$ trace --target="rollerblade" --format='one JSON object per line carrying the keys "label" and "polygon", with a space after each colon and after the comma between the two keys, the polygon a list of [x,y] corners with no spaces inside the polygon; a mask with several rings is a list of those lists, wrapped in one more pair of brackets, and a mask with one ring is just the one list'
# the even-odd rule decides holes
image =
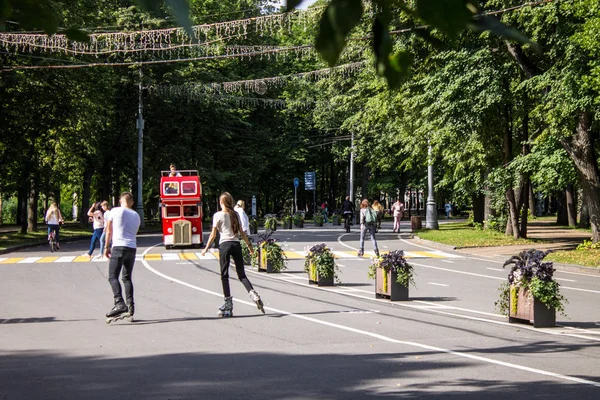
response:
{"label": "rollerblade", "polygon": [[128,314],[127,318],[129,322],[133,322],[135,320],[133,319],[135,308],[133,301],[132,303],[128,303],[127,307],[128,309]]}
{"label": "rollerblade", "polygon": [[375,249],[375,251],[374,251],[376,256],[379,257],[380,255],[379,251],[377,250],[379,249]]}
{"label": "rollerblade", "polygon": [[225,297],[225,303],[219,308],[218,315],[220,317],[232,317],[233,315],[233,305],[232,298],[230,295],[229,297]]}
{"label": "rollerblade", "polygon": [[357,254],[358,257],[363,257],[364,253],[364,252],[363,250],[359,250]]}
{"label": "rollerblade", "polygon": [[252,288],[249,292],[249,294],[252,299],[256,304],[258,309],[264,314],[265,314],[264,307],[263,303],[257,291],[253,289]]}
{"label": "rollerblade", "polygon": [[122,302],[119,302],[115,304],[115,306],[106,314],[107,320],[106,318],[106,323],[109,324],[114,321],[121,320],[129,316],[129,310],[127,306]]}

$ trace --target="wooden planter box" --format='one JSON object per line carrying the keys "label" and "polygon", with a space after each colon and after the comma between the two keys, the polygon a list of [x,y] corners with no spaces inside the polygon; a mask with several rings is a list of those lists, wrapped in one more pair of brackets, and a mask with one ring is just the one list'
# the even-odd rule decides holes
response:
{"label": "wooden planter box", "polygon": [[405,301],[409,300],[409,288],[396,282],[397,276],[395,272],[390,271],[386,274],[382,268],[376,268],[376,279],[375,292],[376,298],[387,298],[393,301]]}
{"label": "wooden planter box", "polygon": [[341,225],[341,217],[338,215],[334,215],[332,218],[332,224],[335,225]]}
{"label": "wooden planter box", "polygon": [[332,276],[326,278],[319,275],[314,264],[310,265],[308,276],[309,274],[309,284],[315,284],[319,286],[334,286],[334,277],[332,273]]}
{"label": "wooden planter box", "polygon": [[253,224],[250,224],[249,226],[250,234],[257,234],[257,226]]}
{"label": "wooden planter box", "polygon": [[509,298],[509,323],[527,323],[531,322],[534,327],[552,327],[556,326],[556,312],[554,308],[549,309],[540,301],[534,298],[532,298],[520,287],[517,294],[517,303],[516,312],[513,314],[512,293]]}
{"label": "wooden planter box", "polygon": [[304,224],[304,221],[299,221],[299,222],[294,224],[294,226],[299,228],[303,228]]}
{"label": "wooden planter box", "polygon": [[323,226],[323,221],[314,221],[314,226]]}
{"label": "wooden planter box", "polygon": [[263,246],[259,246],[258,249],[258,271],[261,272],[274,273],[273,266],[271,262],[268,259],[266,250],[264,250]]}

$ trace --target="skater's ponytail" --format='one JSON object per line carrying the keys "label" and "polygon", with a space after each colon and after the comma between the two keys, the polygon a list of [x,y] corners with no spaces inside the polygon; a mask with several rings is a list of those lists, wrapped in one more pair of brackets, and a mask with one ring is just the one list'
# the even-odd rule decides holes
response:
{"label": "skater's ponytail", "polygon": [[234,209],[234,203],[233,198],[227,191],[221,194],[219,199],[220,203],[223,207],[223,211],[227,213],[231,222],[231,228],[233,232],[236,237],[240,232],[240,224],[237,212]]}

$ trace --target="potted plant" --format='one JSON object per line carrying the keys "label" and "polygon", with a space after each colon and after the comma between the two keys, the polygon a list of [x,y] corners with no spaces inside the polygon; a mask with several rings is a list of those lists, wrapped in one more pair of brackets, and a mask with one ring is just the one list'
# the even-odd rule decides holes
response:
{"label": "potted plant", "polygon": [[280,245],[276,243],[276,239],[271,237],[273,231],[268,230],[264,233],[259,235],[259,240],[257,244],[257,250],[254,259],[252,260],[254,265],[258,265],[258,272],[278,273],[287,268],[287,257],[284,253]]}
{"label": "potted plant", "polygon": [[337,279],[336,271],[337,267],[335,263],[334,256],[330,249],[326,247],[325,243],[322,243],[306,247],[305,251],[307,254],[304,265],[304,270],[309,274],[309,284],[316,284],[319,286],[334,286],[334,279]]}
{"label": "potted plant", "polygon": [[300,213],[295,213],[293,217],[293,225],[299,228],[303,228],[304,222],[304,218],[302,214]]}
{"label": "potted plant", "polygon": [[258,230],[258,221],[255,219],[257,218],[252,218],[249,222],[250,235],[251,234],[257,234]]}
{"label": "potted plant", "polygon": [[[245,241],[241,240],[242,256],[243,254],[244,265],[252,265],[252,257],[250,253],[249,249]],[[251,238],[249,238],[249,241],[251,242],[254,240]]]}
{"label": "potted plant", "polygon": [[315,227],[316,226],[323,226],[324,219],[322,215],[320,214],[314,214],[313,219]]}
{"label": "potted plant", "polygon": [[374,259],[369,267],[368,276],[376,281],[375,292],[377,298],[388,298],[392,301],[405,301],[409,299],[409,284],[415,285],[414,280],[414,269],[407,261],[402,250],[395,250]]}
{"label": "potted plant", "polygon": [[508,315],[509,322],[532,322],[534,327],[554,327],[556,323],[556,310],[565,316],[564,305],[568,300],[561,294],[559,289],[560,285],[553,277],[554,270],[552,262],[543,262],[544,257],[551,251],[542,251],[531,249],[512,257],[505,262],[504,267],[512,265],[507,281],[500,286],[501,298],[495,304],[499,312],[504,315]]}
{"label": "potted plant", "polygon": [[332,217],[332,225],[341,225],[341,216],[337,214],[334,214]]}
{"label": "potted plant", "polygon": [[276,231],[277,227],[277,220],[275,215],[270,214],[266,214],[265,217],[264,228],[267,230]]}
{"label": "potted plant", "polygon": [[292,216],[290,215],[284,215],[283,219],[282,220],[282,224],[284,229],[292,229],[292,221],[293,223]]}

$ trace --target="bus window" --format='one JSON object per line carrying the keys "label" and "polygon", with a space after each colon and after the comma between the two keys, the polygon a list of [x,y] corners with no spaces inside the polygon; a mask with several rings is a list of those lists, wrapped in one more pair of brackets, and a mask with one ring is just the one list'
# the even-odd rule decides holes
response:
{"label": "bus window", "polygon": [[164,182],[164,188],[163,190],[165,195],[178,195],[179,193],[179,187],[178,182]]}
{"label": "bus window", "polygon": [[197,195],[196,182],[190,181],[185,181],[187,182],[182,182],[182,194],[185,195]]}
{"label": "bus window", "polygon": [[191,206],[184,206],[184,216],[187,217],[197,217],[199,216],[198,211],[198,206],[194,206],[190,205]]}
{"label": "bus window", "polygon": [[175,217],[180,217],[180,206],[167,206],[165,209],[165,211],[166,217],[170,218]]}

